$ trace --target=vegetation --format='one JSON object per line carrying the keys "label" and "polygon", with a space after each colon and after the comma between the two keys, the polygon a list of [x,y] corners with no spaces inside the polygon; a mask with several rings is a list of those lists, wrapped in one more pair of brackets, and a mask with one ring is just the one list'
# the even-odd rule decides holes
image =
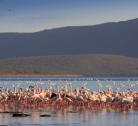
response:
{"label": "vegetation", "polygon": [[138,59],[136,58],[131,58],[123,56],[114,55],[86,54],[79,54],[77,55],[56,55],[52,56],[32,57],[19,58],[9,59],[1,59],[0,62],[0,75],[75,75],[94,76],[137,76],[138,74]]}

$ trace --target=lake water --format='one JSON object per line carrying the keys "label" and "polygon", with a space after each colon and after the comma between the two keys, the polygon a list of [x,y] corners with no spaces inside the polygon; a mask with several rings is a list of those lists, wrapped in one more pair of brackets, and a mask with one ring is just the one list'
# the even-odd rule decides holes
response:
{"label": "lake water", "polygon": [[[138,126],[138,111],[134,111],[122,112],[110,110],[102,109],[104,110],[98,111],[90,110],[82,108],[78,111],[74,113],[69,112],[73,110],[73,108],[72,107],[61,109],[53,108],[49,107],[45,109],[29,110],[25,110],[23,111],[29,113],[33,116],[27,117],[12,117],[12,115],[7,113],[2,114],[1,112],[0,117],[0,125],[15,126],[47,126],[45,125],[54,126]],[[110,78],[102,79],[88,79],[75,80],[67,79],[68,81],[64,78],[64,82],[62,78],[61,79],[45,78],[47,79],[41,78],[37,79],[21,78],[13,78],[15,79],[9,78],[1,78],[0,81],[0,87],[8,88],[19,87],[26,88],[30,85],[37,85],[44,88],[48,87],[49,82],[54,88],[57,85],[61,85],[61,86],[65,84],[67,85],[71,85],[73,89],[79,86],[81,87],[81,86],[85,85],[91,90],[105,90],[109,87],[111,87],[115,90],[119,90],[121,91],[128,90],[126,89],[130,88],[133,90],[138,91],[138,79],[136,78],[114,79]],[[41,114],[49,114],[52,116],[48,117],[40,117]]]}

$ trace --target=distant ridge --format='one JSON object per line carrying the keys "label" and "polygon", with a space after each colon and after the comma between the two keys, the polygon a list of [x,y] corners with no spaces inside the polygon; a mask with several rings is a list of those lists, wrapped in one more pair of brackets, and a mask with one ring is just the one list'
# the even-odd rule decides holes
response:
{"label": "distant ridge", "polygon": [[106,23],[98,25],[92,26],[81,26],[67,27],[48,30],[46,30],[34,33],[0,33],[0,59],[13,58],[20,57],[41,56],[53,55],[76,54],[109,54],[126,56],[138,58],[138,19],[133,19],[135,20],[132,20],[117,22]]}
{"label": "distant ridge", "polygon": [[72,75],[91,76],[138,76],[138,59],[136,58],[131,58],[123,56],[112,55],[92,54],[81,54],[79,55],[56,55],[50,56],[32,57],[16,58],[6,59],[0,60],[0,75]]}

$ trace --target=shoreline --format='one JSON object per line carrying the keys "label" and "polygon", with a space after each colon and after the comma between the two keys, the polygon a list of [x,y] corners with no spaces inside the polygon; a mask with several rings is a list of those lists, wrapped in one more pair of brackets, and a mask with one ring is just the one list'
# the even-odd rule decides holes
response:
{"label": "shoreline", "polygon": [[96,80],[105,81],[138,81],[138,76],[128,76],[130,77],[126,76],[90,76],[74,75],[51,75],[53,76],[49,75],[5,75],[1,76],[0,74],[0,81],[28,81],[26,80],[35,81],[49,81],[47,80],[56,81],[98,81]]}
{"label": "shoreline", "polygon": [[121,77],[125,78],[128,77],[129,78],[138,77],[138,75],[136,74],[94,74],[96,75],[92,74],[91,75],[87,74],[89,75],[85,74],[84,75],[82,74],[0,74],[0,77],[80,77],[95,78],[113,78],[111,77],[115,78],[113,77],[119,78],[123,78]]}

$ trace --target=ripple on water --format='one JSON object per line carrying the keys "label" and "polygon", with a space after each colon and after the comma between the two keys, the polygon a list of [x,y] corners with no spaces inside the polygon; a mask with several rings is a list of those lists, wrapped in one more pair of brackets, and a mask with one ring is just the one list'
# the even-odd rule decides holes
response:
{"label": "ripple on water", "polygon": [[8,126],[24,126],[20,123],[18,122],[15,122],[8,124]]}
{"label": "ripple on water", "polygon": [[47,125],[54,126],[65,126],[69,124],[59,123],[52,123]]}
{"label": "ripple on water", "polygon": [[26,124],[23,126],[43,126],[45,125],[39,124]]}

